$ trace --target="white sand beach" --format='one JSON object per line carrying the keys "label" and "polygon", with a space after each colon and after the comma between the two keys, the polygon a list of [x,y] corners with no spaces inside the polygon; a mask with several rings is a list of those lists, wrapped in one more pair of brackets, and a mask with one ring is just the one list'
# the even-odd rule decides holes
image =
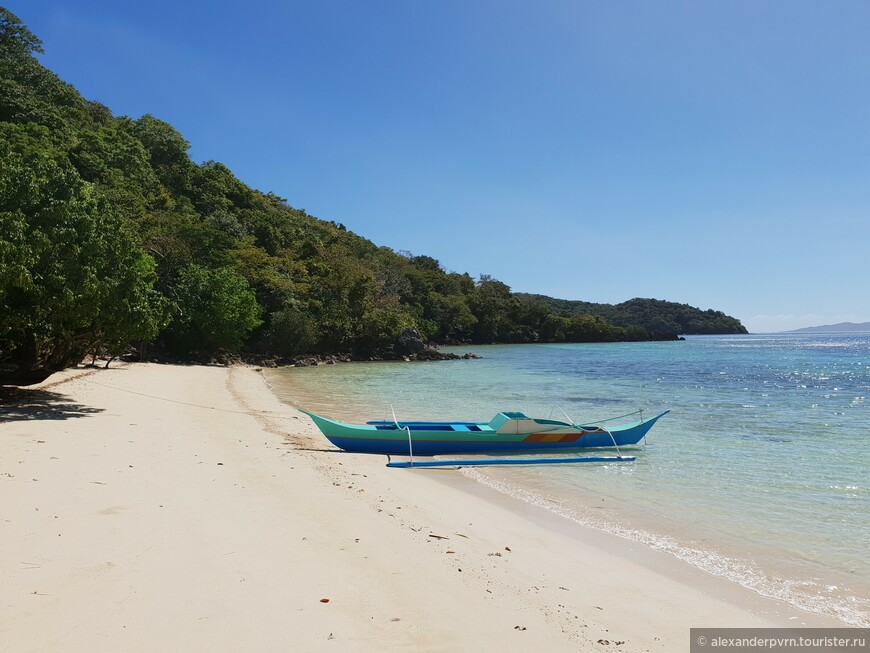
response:
{"label": "white sand beach", "polygon": [[305,417],[277,399],[254,368],[119,364],[107,370],[70,370],[0,406],[0,651],[607,651],[688,651],[690,627],[741,626],[839,626],[840,622],[805,613],[698,570],[666,554],[575,524],[482,487],[452,470],[387,469],[383,457],[346,455],[332,448]]}

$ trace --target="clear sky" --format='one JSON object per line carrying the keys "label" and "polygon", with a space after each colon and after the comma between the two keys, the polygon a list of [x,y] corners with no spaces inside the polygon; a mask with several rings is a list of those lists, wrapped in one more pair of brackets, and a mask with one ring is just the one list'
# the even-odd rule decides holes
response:
{"label": "clear sky", "polygon": [[118,115],[152,114],[173,124],[191,143],[194,161],[223,161],[248,185],[278,194],[317,217],[336,221],[381,245],[436,257],[447,270],[493,275],[518,291],[610,303],[648,296],[726,311],[757,332],[870,318],[870,2],[860,1],[637,1],[393,0],[229,1],[0,0],[45,42],[44,63],[89,98],[106,104]]}

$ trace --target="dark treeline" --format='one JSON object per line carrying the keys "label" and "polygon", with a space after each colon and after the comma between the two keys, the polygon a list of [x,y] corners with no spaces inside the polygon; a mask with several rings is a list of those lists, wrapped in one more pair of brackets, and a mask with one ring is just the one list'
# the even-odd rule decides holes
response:
{"label": "dark treeline", "polygon": [[15,15],[0,7],[0,384],[32,384],[90,354],[121,355],[128,347],[154,341],[177,357],[196,358],[227,351],[288,358],[297,354],[347,352],[358,358],[388,352],[401,332],[411,326],[433,343],[549,342],[672,339],[679,333],[746,332],[738,321],[722,314],[664,302],[637,299],[613,307],[514,294],[507,285],[490,277],[445,271],[437,260],[382,248],[334,223],[316,219],[276,195],[257,191],[240,182],[225,165],[212,161],[196,165],[187,154],[189,143],[170,125],[148,114],[136,119],[114,116],[108,107],[86,99],[36,60],[42,44]]}
{"label": "dark treeline", "polygon": [[614,326],[628,328],[639,325],[647,332],[652,339],[673,339],[678,334],[746,334],[746,330],[738,319],[731,317],[720,311],[709,310],[703,311],[689,305],[653,299],[643,299],[637,298],[615,305],[558,299],[541,295],[516,293],[523,301],[540,302],[552,313],[568,318],[574,318],[580,316],[601,316]]}

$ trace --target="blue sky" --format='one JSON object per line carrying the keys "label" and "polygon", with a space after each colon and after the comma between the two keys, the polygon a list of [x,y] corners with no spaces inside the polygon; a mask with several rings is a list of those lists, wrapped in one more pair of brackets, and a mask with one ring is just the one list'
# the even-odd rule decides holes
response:
{"label": "blue sky", "polygon": [[223,161],[245,182],[324,219],[335,220],[381,245],[436,257],[449,270],[492,275],[519,291],[615,304],[633,297],[655,297],[724,311],[741,319],[751,331],[768,331],[844,321],[870,321],[870,37],[870,2],[683,1],[626,2],[392,1],[111,2],[94,0],[18,0],[5,2],[44,42],[43,62],[87,97],[105,103],[118,115],[152,114],[171,123],[191,142],[194,161]]}

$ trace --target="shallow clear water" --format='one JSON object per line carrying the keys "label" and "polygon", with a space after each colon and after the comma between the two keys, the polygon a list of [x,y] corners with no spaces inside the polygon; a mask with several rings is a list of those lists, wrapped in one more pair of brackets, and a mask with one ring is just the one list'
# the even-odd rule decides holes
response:
{"label": "shallow clear water", "polygon": [[485,358],[437,363],[387,363],[326,366],[273,371],[269,380],[290,402],[336,418],[358,421],[389,416],[391,403],[400,418],[489,420],[499,410],[515,410],[547,418],[557,405],[578,421],[591,421],[643,409],[646,416],[667,408],[673,411],[653,427],[646,446],[630,451],[639,457],[634,464],[481,468],[462,471],[480,482],[574,520],[664,550],[714,574],[812,611],[833,615],[852,625],[870,626],[870,565],[865,558],[870,537],[870,335],[693,336],[684,342],[491,346],[470,348]]}

